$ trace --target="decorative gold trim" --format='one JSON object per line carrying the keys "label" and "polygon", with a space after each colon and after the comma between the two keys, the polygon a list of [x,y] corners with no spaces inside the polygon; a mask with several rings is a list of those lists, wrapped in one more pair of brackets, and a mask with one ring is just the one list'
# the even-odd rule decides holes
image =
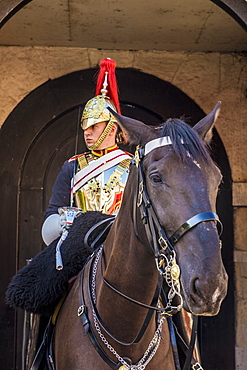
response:
{"label": "decorative gold trim", "polygon": [[101,96],[103,95],[98,95],[91,99],[87,102],[82,114],[81,122],[81,126],[83,130],[85,130],[96,123],[103,122],[113,121],[113,122],[117,123],[117,119],[113,116],[107,108],[109,107],[116,111],[116,108],[112,102],[106,97]]}
{"label": "decorative gold trim", "polygon": [[138,168],[140,160],[139,153],[140,146],[138,144],[135,151],[134,159],[136,167]]}
{"label": "decorative gold trim", "polygon": [[80,169],[85,168],[87,165],[88,167],[88,162],[86,156],[87,155],[83,155],[77,158],[77,159]]}
{"label": "decorative gold trim", "polygon": [[100,157],[114,150],[114,149],[118,149],[118,145],[116,143],[114,146],[100,150],[94,151],[92,151],[92,154],[97,157]]}
{"label": "decorative gold trim", "polygon": [[143,199],[143,191],[144,189],[143,182],[140,182],[139,187],[139,192],[137,202],[137,206],[140,207],[142,203]]}
{"label": "decorative gold trim", "polygon": [[172,279],[176,281],[177,282],[178,282],[180,275],[180,269],[178,265],[175,261],[174,259],[172,262],[171,270],[170,271]]}
{"label": "decorative gold trim", "polygon": [[82,305],[78,307],[78,311],[77,312],[79,318],[82,314],[83,314],[85,310],[85,307],[86,306]]}
{"label": "decorative gold trim", "polygon": [[164,251],[167,249],[168,245],[167,241],[161,236],[158,240],[159,243],[161,247]]}

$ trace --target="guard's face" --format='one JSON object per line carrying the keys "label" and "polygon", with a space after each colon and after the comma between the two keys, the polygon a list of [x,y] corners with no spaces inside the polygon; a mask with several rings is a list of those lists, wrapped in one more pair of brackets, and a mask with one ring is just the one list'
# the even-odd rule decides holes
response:
{"label": "guard's face", "polygon": [[106,126],[106,122],[99,122],[89,127],[85,130],[84,131],[84,137],[87,147],[89,148],[95,144],[96,143],[103,132]]}

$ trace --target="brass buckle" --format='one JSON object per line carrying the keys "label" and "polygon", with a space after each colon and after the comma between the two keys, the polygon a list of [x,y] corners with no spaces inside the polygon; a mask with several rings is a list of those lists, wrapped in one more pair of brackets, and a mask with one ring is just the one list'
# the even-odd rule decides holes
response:
{"label": "brass buckle", "polygon": [[161,236],[160,237],[158,240],[159,244],[164,251],[168,248],[168,244],[166,240]]}
{"label": "brass buckle", "polygon": [[140,182],[139,186],[139,190],[138,197],[137,206],[140,207],[142,203],[143,199],[143,191],[144,189],[143,182]]}
{"label": "brass buckle", "polygon": [[86,306],[82,305],[78,307],[78,311],[77,312],[79,318],[84,312],[85,308],[85,307]]}
{"label": "brass buckle", "polygon": [[134,158],[135,164],[138,169],[139,163],[141,160],[139,154],[140,145],[139,144],[136,148]]}

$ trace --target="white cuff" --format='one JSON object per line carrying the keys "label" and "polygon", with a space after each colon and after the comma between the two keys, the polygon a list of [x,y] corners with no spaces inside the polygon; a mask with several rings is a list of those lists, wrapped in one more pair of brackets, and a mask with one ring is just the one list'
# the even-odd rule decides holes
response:
{"label": "white cuff", "polygon": [[44,241],[46,245],[48,245],[54,240],[60,236],[62,232],[62,229],[60,223],[60,218],[61,218],[59,214],[52,214],[44,221],[41,232],[43,240]]}

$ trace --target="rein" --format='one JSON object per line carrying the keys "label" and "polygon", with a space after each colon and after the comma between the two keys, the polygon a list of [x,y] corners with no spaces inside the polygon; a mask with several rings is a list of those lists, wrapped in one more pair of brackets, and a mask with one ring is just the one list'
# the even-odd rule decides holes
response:
{"label": "rein", "polygon": [[[91,305],[95,313],[95,317],[97,318],[98,322],[103,330],[113,339],[117,342],[122,345],[129,346],[139,342],[143,335],[148,325],[147,320],[150,321],[151,317],[149,317],[149,313],[147,316],[142,327],[134,340],[130,342],[124,342],[119,339],[108,330],[102,321],[98,312],[96,305],[96,299],[94,283],[90,281],[91,276],[94,281],[97,269],[97,264],[95,261],[95,266],[91,263],[89,268],[88,281],[88,291]],[[158,300],[160,294],[162,281],[161,280],[155,291],[151,306],[143,304],[127,296],[115,289],[112,289],[124,298],[145,308],[153,310],[155,309],[160,313],[160,309],[156,307]],[[98,258],[102,257],[103,247],[101,247],[98,253]],[[108,287],[113,287],[109,283]],[[107,281],[103,278],[104,283]],[[153,313],[153,311],[150,312]]]}
{"label": "rein", "polygon": [[127,343],[120,341],[108,331],[106,327],[103,324],[98,313],[96,306],[95,277],[96,279],[97,266],[103,250],[103,244],[93,255],[89,261],[88,284],[88,289],[92,310],[94,325],[97,332],[102,341],[110,351],[111,353],[115,355],[119,362],[117,363],[110,358],[103,349],[91,327],[89,320],[88,321],[87,309],[85,302],[83,290],[83,286],[84,268],[81,272],[80,279],[79,300],[81,304],[78,309],[78,317],[80,317],[84,328],[84,335],[88,334],[91,341],[98,353],[102,358],[113,370],[126,369],[137,369],[144,370],[155,354],[159,346],[162,335],[161,336],[162,325],[165,318],[163,316],[157,323],[157,327],[152,340],[144,354],[137,364],[133,365],[131,360],[125,357],[121,357],[109,343],[100,330],[100,325],[105,331],[105,332],[115,340],[124,345],[130,345],[138,342],[141,336],[141,330],[133,342]]}

